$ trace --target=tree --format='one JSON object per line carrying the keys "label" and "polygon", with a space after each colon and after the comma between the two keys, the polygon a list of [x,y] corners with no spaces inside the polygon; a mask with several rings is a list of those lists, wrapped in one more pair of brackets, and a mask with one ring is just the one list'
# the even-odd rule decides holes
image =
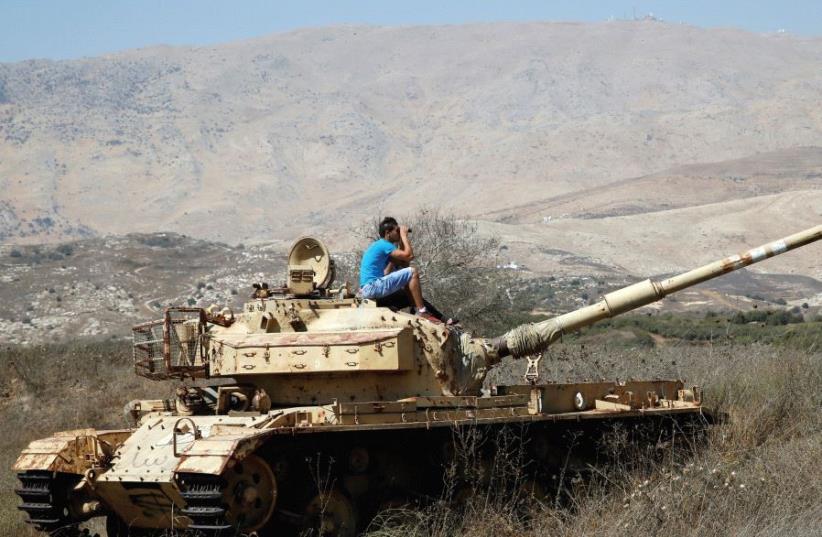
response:
{"label": "tree", "polygon": [[[415,254],[414,264],[420,272],[424,296],[446,314],[459,319],[466,328],[491,335],[490,330],[498,330],[512,311],[511,294],[518,278],[515,271],[499,268],[500,241],[497,237],[481,235],[475,223],[452,214],[447,214],[431,209],[422,209],[410,215],[396,217],[401,224],[408,225],[412,230],[410,238]],[[357,282],[362,251],[376,238],[380,217],[356,226],[353,231],[360,240],[361,248],[355,255],[342,257],[337,260],[337,268],[342,280]]]}

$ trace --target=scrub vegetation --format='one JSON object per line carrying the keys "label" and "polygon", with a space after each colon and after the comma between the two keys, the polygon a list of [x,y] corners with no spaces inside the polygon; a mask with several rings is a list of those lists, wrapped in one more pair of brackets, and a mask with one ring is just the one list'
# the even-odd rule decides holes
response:
{"label": "scrub vegetation", "polygon": [[26,346],[16,345],[0,347],[0,427],[0,502],[0,535],[7,536],[41,535],[30,530],[24,522],[26,516],[15,508],[20,502],[13,490],[18,484],[11,467],[19,453],[30,441],[47,436],[56,431],[94,427],[115,429],[128,427],[122,409],[129,400],[140,398],[164,398],[170,396],[171,386],[164,383],[153,383],[135,375],[133,371],[130,343],[125,341],[86,339],[60,344]]}

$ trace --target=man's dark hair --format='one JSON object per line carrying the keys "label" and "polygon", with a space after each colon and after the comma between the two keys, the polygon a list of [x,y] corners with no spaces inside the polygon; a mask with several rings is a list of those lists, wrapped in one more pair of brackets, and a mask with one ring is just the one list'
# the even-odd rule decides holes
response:
{"label": "man's dark hair", "polygon": [[378,230],[380,238],[384,238],[387,233],[398,227],[398,223],[396,219],[392,217],[386,217],[380,222]]}

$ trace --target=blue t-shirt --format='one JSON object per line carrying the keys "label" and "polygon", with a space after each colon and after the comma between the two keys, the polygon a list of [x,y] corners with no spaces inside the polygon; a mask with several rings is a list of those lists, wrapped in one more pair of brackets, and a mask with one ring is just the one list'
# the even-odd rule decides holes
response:
{"label": "blue t-shirt", "polygon": [[384,271],[389,261],[390,253],[396,249],[396,245],[385,239],[380,239],[371,244],[364,252],[360,268],[360,288],[375,280],[384,276]]}

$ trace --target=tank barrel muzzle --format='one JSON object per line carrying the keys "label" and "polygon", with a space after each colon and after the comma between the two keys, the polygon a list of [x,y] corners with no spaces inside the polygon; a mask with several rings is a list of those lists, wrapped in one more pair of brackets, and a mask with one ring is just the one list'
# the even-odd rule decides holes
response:
{"label": "tank barrel muzzle", "polygon": [[670,294],[780,254],[814,242],[822,238],[822,224],[749,250],[741,254],[730,256],[678,275],[659,281],[648,279],[607,294],[597,303],[544,321],[520,326],[493,340],[491,345],[496,348],[498,358],[506,356],[523,357],[541,352],[564,334],[657,301]]}

